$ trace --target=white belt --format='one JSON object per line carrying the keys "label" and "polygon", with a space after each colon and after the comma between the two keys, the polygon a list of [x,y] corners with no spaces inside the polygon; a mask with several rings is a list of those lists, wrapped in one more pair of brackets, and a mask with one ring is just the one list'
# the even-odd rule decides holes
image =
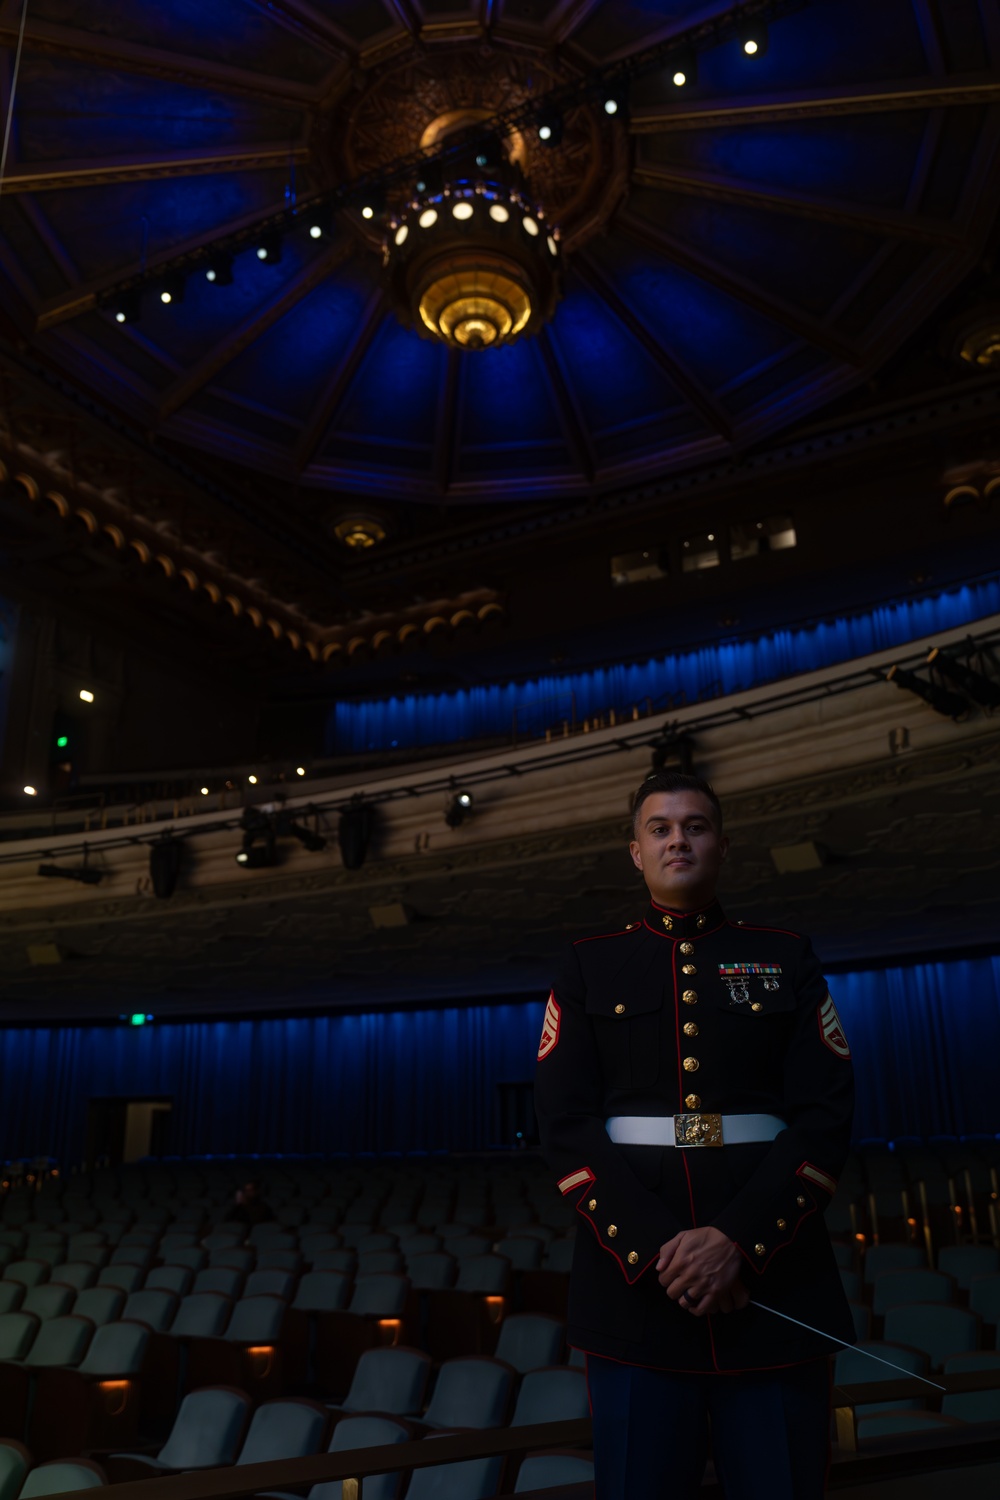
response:
{"label": "white belt", "polygon": [[662,1117],[617,1116],[606,1120],[606,1129],[610,1139],[619,1144],[670,1147],[695,1147],[718,1146],[771,1141],[786,1127],[786,1122],[773,1115],[752,1113],[724,1115],[700,1111]]}

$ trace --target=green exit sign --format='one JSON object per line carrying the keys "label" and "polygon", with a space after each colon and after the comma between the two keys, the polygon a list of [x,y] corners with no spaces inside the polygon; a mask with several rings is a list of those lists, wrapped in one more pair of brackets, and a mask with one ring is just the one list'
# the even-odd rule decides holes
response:
{"label": "green exit sign", "polygon": [[67,735],[59,735],[56,741],[57,748],[64,748],[68,746],[69,741]]}

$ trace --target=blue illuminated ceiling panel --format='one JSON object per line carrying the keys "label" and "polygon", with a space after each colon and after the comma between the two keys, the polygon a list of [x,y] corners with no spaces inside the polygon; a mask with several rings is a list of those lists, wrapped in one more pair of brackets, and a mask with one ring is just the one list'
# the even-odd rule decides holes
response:
{"label": "blue illuminated ceiling panel", "polygon": [[202,268],[168,307],[147,289],[140,322],[120,326],[97,300],[117,281],[238,230],[356,174],[366,149],[389,159],[411,148],[448,106],[495,109],[675,35],[706,15],[703,0],[601,0],[571,9],[552,0],[434,0],[405,8],[384,0],[166,0],[155,7],[126,1],[33,0],[26,37],[4,201],[3,304],[49,360],[169,438],[338,495],[469,501],[578,493],[732,453],[869,378],[979,259],[1000,190],[998,46],[974,0],[950,0],[931,25],[924,0],[807,0],[774,15],[765,52],[750,61],[733,37],[699,52],[697,78],[679,91],[667,66],[635,79],[628,106],[614,121],[595,110],[590,148],[575,134],[548,151],[526,132],[528,179],[545,202],[608,191],[607,201],[567,238],[562,298],[544,332],[509,348],[449,354],[394,311],[382,264],[380,235],[346,210],[314,240],[303,225],[286,238],[278,263],[260,262],[251,243],[236,259],[232,285],[205,283]]}

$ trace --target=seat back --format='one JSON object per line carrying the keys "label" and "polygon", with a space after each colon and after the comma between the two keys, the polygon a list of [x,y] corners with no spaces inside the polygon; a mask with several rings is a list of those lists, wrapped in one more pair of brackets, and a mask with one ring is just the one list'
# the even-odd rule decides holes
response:
{"label": "seat back", "polygon": [[40,1326],[40,1320],[33,1314],[22,1312],[0,1313],[0,1361],[23,1360],[28,1352]]}
{"label": "seat back", "polygon": [[511,1426],[523,1426],[535,1423],[586,1418],[590,1412],[585,1372],[568,1366],[533,1370],[524,1376],[511,1422]]}
{"label": "seat back", "polygon": [[403,1272],[405,1263],[401,1253],[393,1250],[366,1251],[362,1249],[358,1254],[357,1275],[366,1276],[385,1274],[399,1274]]}
{"label": "seat back", "polygon": [[306,1273],[300,1280],[292,1306],[303,1311],[334,1311],[346,1308],[351,1288],[351,1278],[339,1272],[314,1270]]}
{"label": "seat back", "polygon": [[38,1332],[25,1358],[25,1364],[36,1367],[72,1367],[78,1365],[83,1358],[94,1332],[94,1325],[86,1318],[74,1315],[53,1317],[40,1324]]}
{"label": "seat back", "polygon": [[[355,1416],[342,1419],[335,1427],[328,1451],[335,1452],[406,1442],[410,1437],[409,1431],[402,1424],[381,1416]],[[401,1472],[394,1474],[372,1475],[364,1479],[363,1489],[365,1500],[397,1500],[406,1473]],[[339,1480],[316,1485],[309,1492],[308,1500],[342,1500],[342,1485]]]}
{"label": "seat back", "polygon": [[179,1299],[185,1296],[191,1290],[193,1279],[193,1272],[188,1268],[172,1265],[161,1265],[148,1271],[143,1286],[143,1290],[159,1290],[171,1292]]}
{"label": "seat back", "polygon": [[287,1272],[279,1270],[258,1269],[248,1276],[243,1294],[246,1297],[265,1295],[275,1296],[287,1301],[291,1298],[295,1284],[295,1277]]}
{"label": "seat back", "polygon": [[20,1490],[31,1463],[31,1455],[21,1443],[11,1439],[0,1439],[0,1500],[14,1500]]}
{"label": "seat back", "polygon": [[1000,1274],[988,1274],[972,1277],[969,1289],[969,1307],[979,1315],[985,1323],[996,1327],[1000,1326]]}
{"label": "seat back", "polygon": [[460,1290],[483,1294],[504,1295],[507,1291],[510,1278],[510,1263],[503,1256],[488,1254],[460,1258],[456,1286]]}
{"label": "seat back", "polygon": [[428,1233],[417,1233],[400,1237],[399,1246],[400,1251],[409,1262],[414,1256],[430,1254],[441,1250],[443,1244],[442,1237],[438,1234]]}
{"label": "seat back", "polygon": [[942,1248],[938,1256],[938,1269],[954,1277],[959,1287],[966,1291],[970,1290],[971,1280],[975,1276],[1000,1272],[1000,1250],[987,1245],[953,1245]]}
{"label": "seat back", "polygon": [[245,1275],[249,1273],[254,1268],[256,1261],[256,1253],[254,1249],[235,1247],[230,1249],[210,1251],[208,1263],[212,1268],[221,1267],[239,1270]]}
{"label": "seat back", "polygon": [[191,1393],[185,1397],[178,1412],[170,1435],[158,1456],[160,1463],[174,1469],[199,1469],[232,1464],[240,1447],[253,1405],[252,1398],[244,1392],[222,1387],[209,1387]]}
{"label": "seat back", "polygon": [[495,1353],[496,1358],[510,1365],[521,1374],[559,1364],[562,1355],[565,1327],[559,1320],[539,1314],[514,1314],[504,1319]]}
{"label": "seat back", "polygon": [[196,1274],[192,1289],[194,1293],[211,1292],[223,1295],[235,1301],[242,1295],[245,1278],[242,1272],[231,1268],[221,1267],[207,1267]]}
{"label": "seat back", "polygon": [[346,1248],[316,1252],[312,1261],[312,1271],[327,1271],[352,1276],[357,1262],[357,1256],[355,1250]]}
{"label": "seat back", "polygon": [[514,1237],[506,1237],[496,1245],[496,1254],[507,1259],[513,1269],[518,1270],[534,1269],[541,1265],[545,1244],[540,1238],[523,1235]]}
{"label": "seat back", "polygon": [[166,1290],[145,1288],[131,1294],[127,1299],[121,1319],[143,1323],[156,1332],[164,1332],[169,1329],[178,1308],[180,1299],[172,1292]]}
{"label": "seat back", "polygon": [[23,1304],[26,1295],[29,1289],[25,1287],[23,1283],[0,1280],[0,1314],[18,1310]]}
{"label": "seat back", "polygon": [[925,1268],[915,1268],[884,1272],[879,1275],[873,1285],[872,1309],[876,1316],[883,1316],[891,1307],[914,1303],[950,1302],[956,1285],[951,1276]]}
{"label": "seat back", "polygon": [[417,1290],[438,1290],[450,1288],[456,1279],[458,1264],[454,1257],[442,1251],[412,1255],[407,1262],[407,1271],[412,1287]]}
{"label": "seat back", "polygon": [[298,1250],[263,1248],[258,1249],[256,1264],[256,1270],[261,1271],[280,1271],[293,1276],[299,1274],[302,1269],[302,1257]]}
{"label": "seat back", "polygon": [[891,1308],[885,1315],[884,1332],[886,1340],[906,1345],[926,1352],[933,1368],[940,1367],[944,1359],[952,1355],[975,1350],[979,1343],[979,1321],[977,1315],[964,1309],[941,1304],[914,1304]]}
{"label": "seat back", "polygon": [[104,1378],[123,1378],[140,1373],[150,1335],[148,1329],[136,1322],[110,1322],[98,1328],[79,1367],[81,1374]]}
{"label": "seat back", "polygon": [[97,1279],[97,1268],[86,1262],[73,1261],[61,1264],[56,1269],[54,1279],[58,1284],[73,1287],[75,1291],[79,1292],[94,1285]]}
{"label": "seat back", "polygon": [[415,1470],[407,1491],[407,1500],[486,1500],[496,1494],[502,1463],[501,1458],[487,1458],[459,1462],[438,1466],[430,1466]]}
{"label": "seat back", "polygon": [[73,1288],[55,1283],[44,1283],[37,1286],[28,1288],[21,1306],[24,1311],[32,1312],[43,1321],[56,1317],[65,1315],[72,1311],[77,1294]]}
{"label": "seat back", "polygon": [[514,1373],[508,1366],[490,1358],[471,1356],[451,1360],[442,1365],[430,1403],[422,1419],[431,1428],[491,1428],[502,1424],[508,1408]]}
{"label": "seat back", "polygon": [[280,1336],[287,1306],[284,1300],[277,1297],[265,1295],[241,1298],[235,1305],[225,1334],[227,1339],[250,1344],[274,1343]]}
{"label": "seat back", "polygon": [[575,1454],[565,1453],[529,1455],[520,1466],[514,1490],[514,1494],[562,1486],[594,1483],[594,1466],[592,1461]]}
{"label": "seat back", "polygon": [[241,1465],[310,1455],[319,1451],[328,1420],[327,1410],[316,1403],[302,1400],[280,1399],[260,1405],[254,1414],[237,1461]]}
{"label": "seat back", "polygon": [[403,1311],[410,1285],[406,1277],[394,1274],[377,1274],[358,1277],[355,1282],[348,1310],[353,1313],[369,1316],[390,1318],[399,1316]]}
{"label": "seat back", "polygon": [[16,1281],[28,1287],[33,1287],[50,1279],[51,1267],[47,1261],[23,1259],[11,1262],[3,1269],[3,1280]]}
{"label": "seat back", "polygon": [[926,1266],[927,1262],[926,1254],[919,1246],[913,1245],[882,1244],[870,1246],[864,1257],[864,1281],[869,1284],[874,1282],[881,1273],[891,1270],[912,1269]]}
{"label": "seat back", "polygon": [[127,1294],[137,1290],[142,1284],[145,1274],[145,1267],[128,1264],[114,1264],[103,1267],[98,1274],[97,1285],[117,1287]]}
{"label": "seat back", "polygon": [[378,1411],[398,1416],[418,1415],[422,1409],[430,1377],[432,1362],[430,1356],[419,1350],[402,1347],[368,1349],[359,1358],[343,1407],[345,1411],[362,1412]]}
{"label": "seat back", "polygon": [[183,1298],[171,1326],[172,1337],[217,1337],[221,1335],[230,1317],[233,1304],[232,1299],[215,1292],[197,1292]]}
{"label": "seat back", "polygon": [[195,1273],[201,1270],[206,1264],[208,1260],[208,1253],[199,1246],[188,1248],[181,1248],[164,1253],[164,1262],[169,1265],[185,1267]]}
{"label": "seat back", "polygon": [[119,1288],[110,1286],[93,1286],[78,1293],[74,1307],[74,1315],[86,1318],[98,1327],[115,1320],[119,1317],[126,1301],[126,1293]]}
{"label": "seat back", "polygon": [[482,1256],[489,1253],[492,1249],[492,1242],[488,1237],[474,1234],[466,1234],[452,1238],[446,1238],[446,1247],[450,1253],[460,1259]]}
{"label": "seat back", "polygon": [[61,1460],[39,1465],[30,1472],[21,1487],[19,1500],[35,1500],[39,1497],[108,1485],[107,1476],[101,1467],[93,1461],[80,1458],[71,1460]]}

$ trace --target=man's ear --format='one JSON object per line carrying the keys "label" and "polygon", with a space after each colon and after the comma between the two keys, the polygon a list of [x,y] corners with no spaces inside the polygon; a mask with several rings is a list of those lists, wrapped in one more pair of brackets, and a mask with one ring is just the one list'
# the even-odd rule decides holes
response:
{"label": "man's ear", "polygon": [[642,871],[642,866],[640,848],[638,841],[632,840],[629,846],[630,853],[634,864],[637,870]]}
{"label": "man's ear", "polygon": [[730,848],[730,841],[728,837],[724,836],[720,840],[720,853],[723,861],[727,858]]}

